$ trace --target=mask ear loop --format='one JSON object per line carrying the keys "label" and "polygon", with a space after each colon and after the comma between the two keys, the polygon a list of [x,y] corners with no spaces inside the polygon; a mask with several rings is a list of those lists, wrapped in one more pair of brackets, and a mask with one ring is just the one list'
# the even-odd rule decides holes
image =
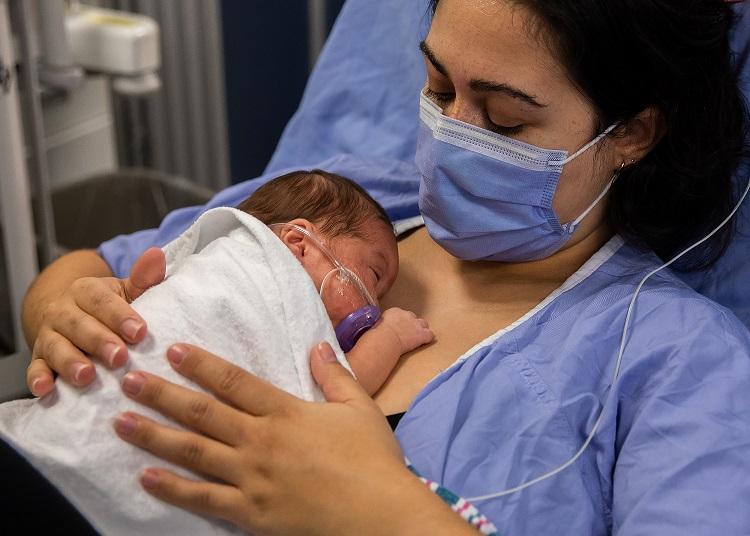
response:
{"label": "mask ear loop", "polygon": [[572,232],[598,204],[607,194],[616,180],[620,175],[625,167],[625,162],[623,161],[620,168],[616,171],[604,189],[599,195],[580,216],[570,223],[565,226],[569,232]]}
{"label": "mask ear loop", "polygon": [[598,143],[615,129],[620,123],[615,123],[606,128],[602,133],[586,144],[577,151],[572,155],[568,157],[563,160],[554,162],[550,162],[550,164],[563,166],[568,163],[572,161]]}
{"label": "mask ear loop", "polygon": [[360,278],[352,271],[339,262],[327,246],[305,228],[291,223],[274,223],[267,226],[271,229],[291,228],[303,234],[313,242],[334,266],[334,270],[332,270],[325,276],[321,285],[320,293],[325,287],[326,282],[333,273],[338,272],[351,279],[356,283],[369,305],[376,306],[378,305],[377,301],[373,298]]}

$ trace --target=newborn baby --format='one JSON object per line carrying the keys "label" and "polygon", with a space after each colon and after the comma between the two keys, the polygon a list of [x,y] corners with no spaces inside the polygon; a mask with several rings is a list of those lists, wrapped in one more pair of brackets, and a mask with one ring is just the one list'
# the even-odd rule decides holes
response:
{"label": "newborn baby", "polygon": [[[343,177],[319,170],[309,172],[293,172],[268,182],[237,207],[272,227],[279,237],[300,262],[318,290],[322,290],[324,278],[335,268],[313,240],[292,226],[297,226],[322,239],[340,263],[356,274],[370,295],[379,298],[393,285],[398,269],[398,252],[394,232],[385,210],[359,185]],[[347,354],[347,360],[360,384],[372,395],[382,386],[401,355],[433,340],[433,335],[425,321],[402,309],[392,308],[384,312],[379,322],[363,336]],[[352,310],[352,297],[329,283],[329,290],[320,294],[330,318],[335,328]],[[274,225],[280,223],[293,224],[288,226]]]}
{"label": "newborn baby", "polygon": [[129,362],[121,369],[109,370],[97,363],[97,378],[84,393],[61,382],[53,393],[38,400],[21,400],[0,405],[0,435],[56,486],[101,534],[222,534],[239,532],[236,528],[171,507],[145,494],[136,481],[143,468],[157,464],[197,479],[201,477],[166,463],[118,439],[112,428],[112,419],[122,411],[136,411],[163,423],[166,418],[125,398],[120,389],[121,377],[130,370],[147,370],[180,385],[195,387],[170,368],[165,358],[166,348],[178,341],[202,346],[307,401],[324,399],[310,374],[308,359],[311,347],[325,340],[332,345],[340,362],[351,370],[368,392],[374,393],[385,381],[400,355],[432,340],[433,335],[424,321],[405,311],[390,308],[345,356],[338,344],[334,328],[360,306],[369,304],[388,290],[395,279],[398,265],[397,246],[391,225],[383,209],[357,185],[341,177],[320,171],[290,173],[263,186],[237,208],[219,208],[206,212],[189,229],[164,248],[167,259],[166,280],[148,291],[131,304],[147,322],[150,330],[145,340],[131,348]]}

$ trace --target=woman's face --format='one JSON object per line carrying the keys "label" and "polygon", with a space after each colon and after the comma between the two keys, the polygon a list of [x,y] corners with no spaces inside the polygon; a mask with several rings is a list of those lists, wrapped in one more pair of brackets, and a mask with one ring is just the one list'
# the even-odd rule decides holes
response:
{"label": "woman's face", "polygon": [[[441,0],[422,48],[427,68],[427,95],[443,109],[445,115],[546,149],[563,149],[572,154],[597,136],[594,107],[568,77],[565,68],[548,48],[544,27],[539,25],[527,9],[507,0]],[[600,144],[584,153],[564,167],[553,204],[560,221],[564,223],[576,219],[601,192],[620,165],[604,139]],[[568,244],[575,244],[603,223],[605,202],[601,202],[583,222]]]}

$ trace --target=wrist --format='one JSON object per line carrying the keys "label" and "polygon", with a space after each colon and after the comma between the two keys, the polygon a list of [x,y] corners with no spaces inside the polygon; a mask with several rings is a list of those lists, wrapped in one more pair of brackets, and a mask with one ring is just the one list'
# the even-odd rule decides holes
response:
{"label": "wrist", "polygon": [[444,501],[429,489],[425,484],[409,471],[407,470],[408,483],[404,482],[404,486],[409,486],[411,499],[403,504],[408,507],[398,518],[398,524],[394,529],[393,535],[431,534],[437,536],[444,535],[449,536],[476,536],[476,531],[447,505]]}
{"label": "wrist", "polygon": [[396,327],[392,326],[390,322],[386,320],[382,324],[382,331],[387,332],[390,342],[390,346],[396,350],[399,355],[401,355],[409,351],[409,350],[404,343],[403,338],[400,336],[399,331]]}
{"label": "wrist", "polygon": [[368,486],[367,497],[363,497],[357,501],[367,509],[360,513],[366,518],[357,534],[400,536],[411,536],[415,534],[422,534],[460,536],[476,536],[476,531],[410,471],[404,466],[386,476],[384,473],[378,480],[379,486]]}

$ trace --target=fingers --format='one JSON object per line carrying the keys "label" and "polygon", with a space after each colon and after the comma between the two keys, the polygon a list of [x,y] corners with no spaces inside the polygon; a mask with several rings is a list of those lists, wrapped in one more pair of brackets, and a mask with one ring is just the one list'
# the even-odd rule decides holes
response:
{"label": "fingers", "polygon": [[[114,278],[83,278],[75,281],[71,288],[74,300],[78,308],[89,316],[88,325],[89,331],[95,333],[100,341],[107,337],[109,342],[118,342],[122,347],[125,354],[127,353],[122,339],[134,344],[144,338],[146,331],[146,322],[132,308],[127,301],[120,281]],[[96,353],[99,357],[107,358]],[[114,334],[120,334],[121,338]]]}
{"label": "fingers", "polygon": [[434,334],[431,330],[427,329],[425,329],[421,334],[421,343],[424,344],[428,344],[433,342],[436,338]]}
{"label": "fingers", "polygon": [[[27,381],[30,388],[34,393],[34,382],[40,378],[44,381],[45,372],[51,369],[56,371],[67,382],[80,387],[87,385],[93,381],[96,373],[93,365],[74,344],[57,332],[50,330],[44,330],[39,334],[32,350],[32,361],[27,370]],[[37,371],[41,371],[42,377],[37,377]]]}
{"label": "fingers", "polygon": [[209,396],[168,382],[159,377],[141,372],[130,372],[123,378],[122,389],[131,398],[190,428],[208,435],[226,444],[235,445],[242,443],[244,438],[243,430],[249,425],[241,420],[236,410]]}
{"label": "fingers", "polygon": [[167,354],[171,364],[179,373],[211,392],[219,398],[252,415],[267,415],[299,403],[299,399],[277,388],[242,369],[202,349],[185,344],[171,346]]}
{"label": "fingers", "polygon": [[68,352],[66,356],[52,356],[46,349],[42,349],[43,356],[56,371],[63,373],[61,369],[56,368],[49,358],[74,358],[79,360],[85,354],[97,357],[112,367],[122,366],[127,358],[127,350],[124,342],[105,325],[76,305],[67,307],[54,307],[52,311],[47,313],[46,326],[50,329],[44,334],[40,333],[38,337],[43,347],[53,343],[53,340],[44,340],[45,336],[54,333],[68,340],[72,345],[58,346],[57,350],[75,348],[75,353]]}
{"label": "fingers", "polygon": [[417,323],[419,330],[419,337],[421,344],[427,344],[433,342],[435,338],[434,332],[430,329],[427,321],[423,319],[419,318]]}
{"label": "fingers", "polygon": [[142,416],[127,412],[118,416],[113,423],[114,429],[120,438],[163,459],[185,468],[219,479],[230,482],[236,477],[238,472],[234,462],[234,450],[227,445],[193,433],[165,426]]}
{"label": "fingers", "polygon": [[166,271],[166,261],[164,253],[160,248],[153,247],[147,250],[143,254],[134,264],[131,270],[129,277],[123,281],[123,287],[130,302],[138,297],[151,287],[156,285],[164,280]]}
{"label": "fingers", "polygon": [[32,361],[27,370],[27,383],[31,391],[38,396],[46,394],[54,388],[52,371],[58,372],[63,379],[77,386],[87,386],[95,376],[96,372],[88,356],[97,357],[113,368],[121,366],[127,359],[127,348],[125,342],[138,343],[146,336],[146,322],[130,307],[129,300],[140,295],[148,288],[163,280],[165,272],[165,258],[163,252],[157,248],[151,248],[134,265],[130,278],[122,281],[115,278],[88,277],[77,279],[61,297],[49,303],[42,313],[42,323],[33,348]]}
{"label": "fingers", "polygon": [[210,516],[224,519],[240,525],[239,518],[246,508],[241,491],[234,487],[216,483],[206,482],[198,482],[178,476],[171,472],[154,468],[145,470],[140,479],[141,484],[148,493],[163,501],[183,509],[202,515]]}
{"label": "fingers", "polygon": [[345,403],[358,403],[364,399],[370,402],[368,395],[360,385],[342,365],[337,361],[335,353],[329,344],[324,342],[315,347],[311,353],[311,371],[314,378],[320,387],[327,401]]}
{"label": "fingers", "polygon": [[32,394],[37,397],[43,397],[54,389],[54,377],[52,371],[43,359],[32,359],[26,371],[26,382],[29,389]]}

